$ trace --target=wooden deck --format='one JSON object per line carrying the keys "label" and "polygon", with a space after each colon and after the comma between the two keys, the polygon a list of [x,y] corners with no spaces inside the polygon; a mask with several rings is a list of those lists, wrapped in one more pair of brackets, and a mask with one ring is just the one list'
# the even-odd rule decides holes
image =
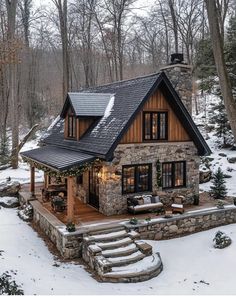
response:
{"label": "wooden deck", "polygon": [[[75,224],[80,226],[98,223],[100,224],[105,223],[118,222],[126,220],[135,217],[131,214],[126,214],[111,216],[106,216],[100,213],[99,211],[87,204],[82,203],[79,199],[76,199],[75,204],[75,213],[74,220]],[[50,201],[46,203],[42,201],[42,192],[41,192],[43,185],[41,184],[36,184],[36,197],[46,209],[54,215],[61,221],[66,224],[67,222],[67,211],[59,212],[53,211],[51,205]],[[208,196],[207,193],[201,193],[200,196],[200,203],[198,206],[190,205],[185,207],[185,211],[191,211],[199,209],[212,207],[216,205],[215,201],[209,198],[209,194]],[[157,215],[157,213],[145,213],[139,214],[134,216],[139,219],[144,219],[151,216],[152,219],[162,217],[161,215]],[[29,185],[23,185],[21,191],[24,192],[26,198],[30,198]],[[232,203],[232,200],[228,200],[229,203]]]}

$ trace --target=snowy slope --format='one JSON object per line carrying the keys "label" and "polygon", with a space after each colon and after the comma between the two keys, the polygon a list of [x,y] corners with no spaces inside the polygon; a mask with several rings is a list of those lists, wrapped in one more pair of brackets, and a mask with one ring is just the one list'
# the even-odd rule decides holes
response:
{"label": "snowy slope", "polygon": [[70,263],[64,263],[56,262],[60,267],[54,267],[55,261],[52,255],[48,250],[44,243],[37,235],[30,226],[20,220],[16,215],[16,210],[8,209],[0,209],[0,250],[4,250],[0,259],[0,274],[7,270],[16,270],[17,274],[14,278],[18,284],[22,284],[25,294],[30,295],[36,294],[45,295],[67,295],[71,294],[82,295],[106,295],[110,294],[115,295],[119,295],[123,294],[130,295],[191,294],[201,295],[216,294],[236,294],[235,284],[236,264],[235,254],[236,250],[236,224],[222,227],[220,229],[229,235],[234,240],[231,246],[222,250],[214,249],[212,241],[215,233],[219,228],[195,234],[186,237],[163,241],[147,241],[154,247],[154,251],[159,251],[163,260],[164,270],[159,276],[149,281],[135,284],[123,284],[99,283],[91,277],[89,273],[84,270],[83,266]]}

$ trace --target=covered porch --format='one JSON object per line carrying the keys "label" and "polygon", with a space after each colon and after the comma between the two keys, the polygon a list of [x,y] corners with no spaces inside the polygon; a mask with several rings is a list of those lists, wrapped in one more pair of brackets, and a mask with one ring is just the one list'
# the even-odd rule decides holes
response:
{"label": "covered porch", "polygon": [[[47,146],[22,153],[22,158],[30,164],[30,184],[22,186],[21,196],[27,201],[38,200],[47,210],[53,213],[64,223],[73,222],[78,224],[86,219],[88,219],[88,212],[92,221],[100,219],[102,215],[98,211],[98,201],[96,201],[96,194],[98,182],[98,174],[100,167],[101,161],[97,159],[93,156],[76,151],[61,148],[53,146]],[[35,184],[35,170],[36,168],[44,171],[44,182],[40,184]],[[86,179],[83,185],[86,185],[86,190],[82,190],[82,182]],[[87,206],[87,198],[89,205]]]}

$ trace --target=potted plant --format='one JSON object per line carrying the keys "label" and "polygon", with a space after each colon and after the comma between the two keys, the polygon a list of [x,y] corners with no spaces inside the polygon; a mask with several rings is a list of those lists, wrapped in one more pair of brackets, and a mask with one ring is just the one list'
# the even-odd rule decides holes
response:
{"label": "potted plant", "polygon": [[217,204],[217,208],[220,209],[224,209],[224,201],[220,200],[218,200]]}
{"label": "potted plant", "polygon": [[75,232],[76,228],[75,229],[75,224],[72,222],[68,222],[66,226],[66,230],[69,232]]}
{"label": "potted plant", "polygon": [[136,225],[138,223],[138,219],[135,217],[134,217],[130,219],[129,223],[133,225]]}

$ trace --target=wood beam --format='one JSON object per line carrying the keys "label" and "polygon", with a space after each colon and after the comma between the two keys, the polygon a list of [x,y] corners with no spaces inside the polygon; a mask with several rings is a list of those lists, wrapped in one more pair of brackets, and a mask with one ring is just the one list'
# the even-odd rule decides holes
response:
{"label": "wood beam", "polygon": [[30,166],[30,189],[31,199],[35,199],[35,168],[34,166]]}
{"label": "wood beam", "polygon": [[67,221],[69,222],[73,222],[74,220],[74,212],[75,198],[75,194],[74,190],[75,186],[75,177],[70,176],[68,177],[67,178]]}

